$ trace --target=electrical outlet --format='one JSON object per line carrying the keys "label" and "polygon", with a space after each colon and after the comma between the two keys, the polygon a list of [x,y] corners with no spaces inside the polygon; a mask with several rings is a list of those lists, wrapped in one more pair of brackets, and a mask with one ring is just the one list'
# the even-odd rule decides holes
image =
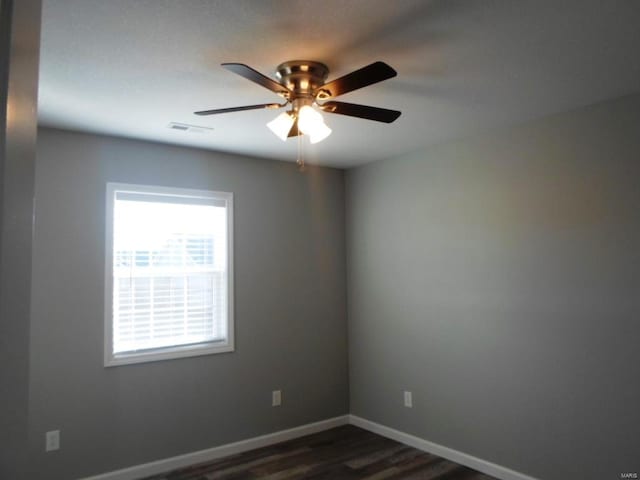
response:
{"label": "electrical outlet", "polygon": [[60,432],[61,431],[57,430],[46,432],[45,438],[46,438],[45,450],[46,452],[58,450],[60,447]]}
{"label": "electrical outlet", "polygon": [[272,405],[273,407],[280,406],[282,403],[282,395],[281,390],[276,390],[272,391]]}
{"label": "electrical outlet", "polygon": [[413,404],[412,399],[412,392],[410,391],[404,391],[404,406],[408,408],[412,408]]}

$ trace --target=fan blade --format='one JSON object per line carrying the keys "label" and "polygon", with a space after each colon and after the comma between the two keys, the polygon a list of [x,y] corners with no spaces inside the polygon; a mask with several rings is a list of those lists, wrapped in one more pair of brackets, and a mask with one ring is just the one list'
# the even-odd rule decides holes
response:
{"label": "fan blade", "polygon": [[335,97],[394,77],[398,74],[395,70],[384,62],[378,61],[321,86],[316,92],[320,99]]}
{"label": "fan blade", "polygon": [[298,119],[296,118],[288,134],[288,138],[297,136],[301,135],[301,133],[298,128]]}
{"label": "fan blade", "polygon": [[361,118],[386,123],[391,123],[397,119],[402,113],[399,111],[386,109],[382,108],[342,102],[330,101],[319,105],[322,110],[328,113],[333,113]]}
{"label": "fan blade", "polygon": [[248,66],[240,63],[222,63],[222,67],[253,82],[281,95],[287,95],[291,92],[286,87]]}
{"label": "fan blade", "polygon": [[194,114],[203,116],[208,115],[226,113],[236,112],[241,111],[261,109],[273,109],[280,108],[286,106],[286,104],[271,103],[267,104],[262,104],[227,108],[208,110],[194,112]]}

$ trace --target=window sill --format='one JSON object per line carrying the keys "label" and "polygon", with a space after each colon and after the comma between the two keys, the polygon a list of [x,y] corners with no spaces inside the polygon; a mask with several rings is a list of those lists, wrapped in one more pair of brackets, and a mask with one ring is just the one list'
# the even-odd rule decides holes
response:
{"label": "window sill", "polygon": [[104,367],[112,367],[132,364],[143,363],[207,355],[234,352],[234,347],[232,343],[227,342],[214,344],[192,345],[173,347],[137,353],[131,352],[106,356]]}

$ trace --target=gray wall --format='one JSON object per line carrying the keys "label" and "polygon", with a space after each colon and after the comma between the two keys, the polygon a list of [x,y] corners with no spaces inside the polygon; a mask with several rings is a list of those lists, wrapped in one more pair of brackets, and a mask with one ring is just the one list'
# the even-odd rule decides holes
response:
{"label": "gray wall", "polygon": [[[343,171],[311,167],[302,175],[292,163],[257,160],[115,138],[41,129],[38,140],[31,346],[30,450],[32,469],[30,479],[71,479],[177,455],[348,413]],[[112,368],[103,368],[105,182],[110,181],[232,191],[235,195],[235,296],[236,352]],[[61,451],[44,454],[44,431],[61,429]],[[271,389],[283,389],[283,407],[271,408]]]}
{"label": "gray wall", "polygon": [[[639,95],[615,100],[482,137],[435,147],[400,159],[389,160],[349,171],[347,178],[348,295],[351,413],[542,479],[618,479],[621,472],[640,472],[640,362],[638,358],[640,334],[640,101]],[[414,409],[402,408],[402,393],[404,389],[414,391]]]}
{"label": "gray wall", "polygon": [[25,465],[27,461],[28,426],[30,296],[37,119],[37,95],[41,0],[0,1],[0,479],[25,480]]}

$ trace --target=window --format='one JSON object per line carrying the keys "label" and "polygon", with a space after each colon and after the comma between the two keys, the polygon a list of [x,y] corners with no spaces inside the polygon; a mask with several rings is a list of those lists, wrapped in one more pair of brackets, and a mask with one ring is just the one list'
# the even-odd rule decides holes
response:
{"label": "window", "polygon": [[109,183],[107,187],[106,266],[105,365],[109,366],[233,351],[233,304],[232,231],[233,197],[231,193]]}

